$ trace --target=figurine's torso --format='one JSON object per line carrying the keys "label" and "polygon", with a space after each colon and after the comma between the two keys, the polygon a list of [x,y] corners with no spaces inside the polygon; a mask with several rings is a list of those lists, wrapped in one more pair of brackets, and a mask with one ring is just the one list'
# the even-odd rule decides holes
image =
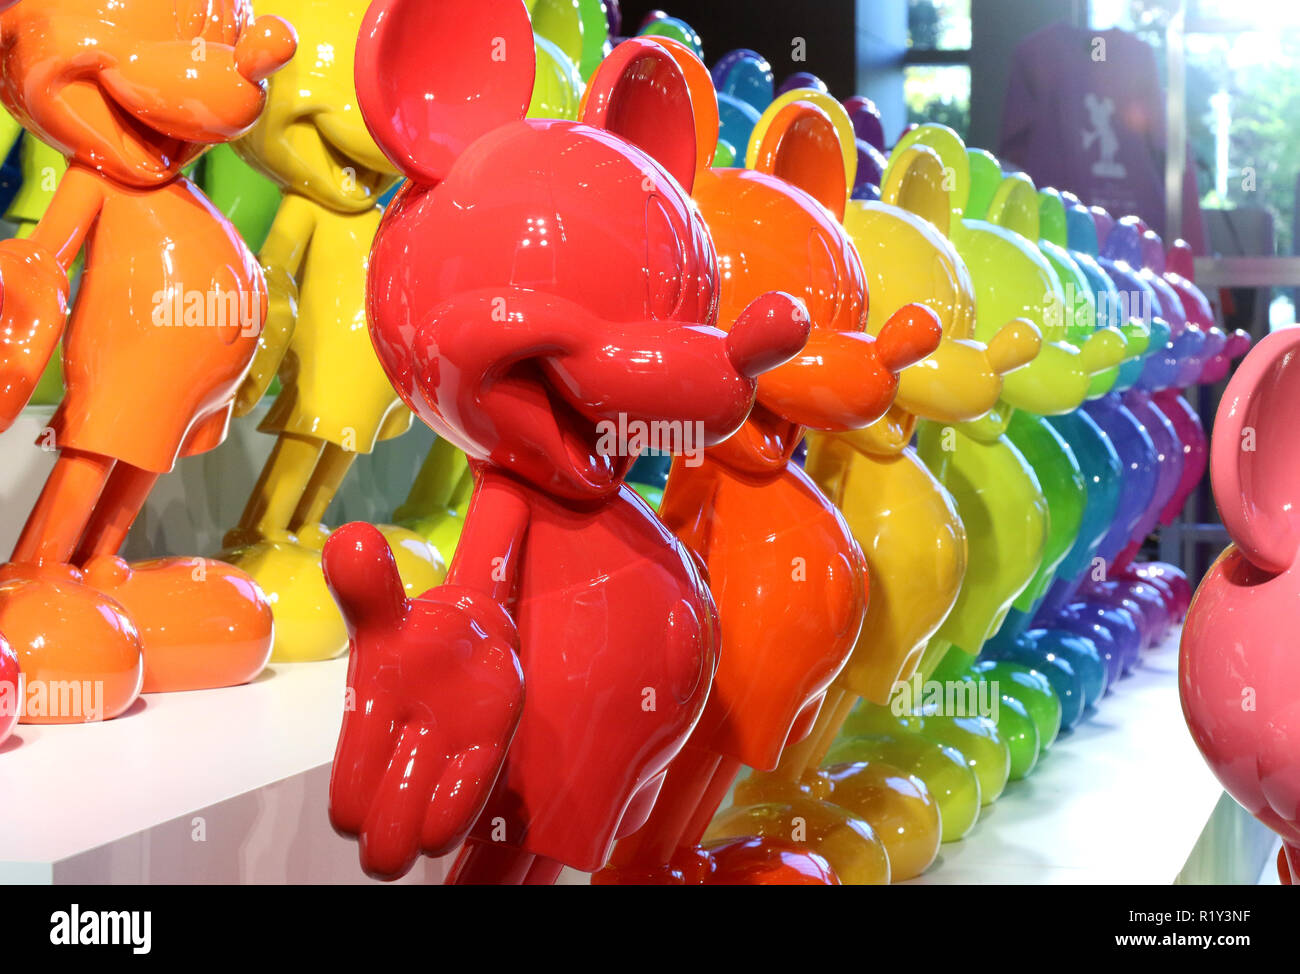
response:
{"label": "figurine's torso", "polygon": [[361,453],[370,453],[377,441],[405,433],[411,422],[411,413],[402,405],[379,361],[370,338],[365,307],[365,291],[370,249],[383,212],[377,207],[355,213],[343,213],[299,196],[292,204],[311,208],[314,228],[298,278],[299,298],[297,323],[279,375],[289,393],[278,398],[262,424],[263,431],[296,433],[322,439]]}
{"label": "figurine's torso", "polygon": [[65,362],[69,391],[55,425],[60,444],[115,457],[160,473],[169,470],[179,452],[195,453],[219,443],[234,394],[251,361],[264,314],[265,286],[260,269],[232,226],[189,181],[181,177],[152,190],[128,189],[107,179],[97,178],[103,201],[87,237],[85,272],[65,337]]}
{"label": "figurine's torso", "polygon": [[909,447],[893,455],[881,456],[857,450],[851,436],[812,434],[807,471],[839,509],[865,552],[871,576],[871,593],[860,639],[836,683],[880,705],[887,702],[895,680],[911,678],[927,642],[954,606],[968,565],[966,533],[951,497]]}
{"label": "figurine's torso", "polygon": [[674,461],[660,516],[706,562],[722,622],[721,661],[696,741],[762,770],[774,767],[787,740],[807,732],[826,688],[841,670],[859,633],[866,603],[867,576],[865,559],[842,517],[798,466],[789,465],[766,479],[742,478],[706,454],[701,466],[688,468],[680,458]]}
{"label": "figurine's torso", "polygon": [[935,423],[920,424],[919,455],[952,496],[967,533],[969,563],[972,567],[965,577],[955,606],[936,634],[966,653],[975,653],[997,631],[1015,599],[1034,576],[1041,561],[1047,530],[1047,504],[1033,470],[1005,434],[990,442],[982,442]]}
{"label": "figurine's torso", "polygon": [[510,608],[518,626],[526,690],[525,708],[502,775],[475,833],[491,839],[496,817],[505,821],[505,841],[591,871],[602,865],[628,804],[665,769],[682,745],[703,709],[715,663],[716,622],[713,601],[691,557],[630,488],[624,486],[609,500],[582,507],[559,502],[537,491],[528,490],[529,521],[523,541],[516,601]]}

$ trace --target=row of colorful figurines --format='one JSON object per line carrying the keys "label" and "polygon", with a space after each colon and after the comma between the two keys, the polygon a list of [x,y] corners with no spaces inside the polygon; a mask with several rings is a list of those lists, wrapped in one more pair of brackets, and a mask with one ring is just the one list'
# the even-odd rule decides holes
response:
{"label": "row of colorful figurines", "polygon": [[[331,660],[352,645],[351,695],[330,795],[335,827],[359,837],[366,871],[389,878],[464,842],[457,881],[547,882],[567,863],[605,882],[885,882],[918,876],[1067,730],[1182,619],[1191,591],[1177,568],[1134,561],[1147,535],[1176,518],[1206,469],[1207,437],[1182,391],[1222,380],[1249,339],[1223,333],[1192,277],[1189,248],[1012,172],[941,125],[912,126],[887,154],[879,115],[864,97],[837,102],[811,74],[775,88],[771,66],[753,51],[733,51],[705,70],[698,37],[679,19],[652,16],[636,40],[613,46],[609,2],[519,3],[258,0],[297,29],[237,11],[227,58],[253,84],[271,76],[261,116],[168,126],[179,155],[158,139],[121,150],[52,122],[67,108],[21,74],[70,53],[20,27],[31,4],[5,13],[2,33],[36,49],[6,62],[6,104],[22,124],[25,182],[9,213],[23,228],[0,252],[6,290],[0,419],[6,427],[29,400],[62,402],[49,428],[59,459],[0,578],[0,674],[31,723],[83,720],[38,693],[89,679],[103,686],[96,717],[123,715],[139,695],[249,682],[269,663]],[[277,438],[244,512],[216,559],[172,556],[129,565],[117,555],[158,474],[222,441],[229,416],[250,414],[272,391],[259,428]],[[357,456],[409,429],[412,409],[440,435],[392,525],[327,530],[324,515]],[[248,247],[179,172],[205,146],[197,179],[259,257],[245,268],[261,326],[244,342],[185,295],[236,267]],[[144,82],[112,97],[145,125],[182,100]],[[636,456],[643,444],[593,447],[596,431],[662,433],[678,456]],[[210,79],[194,89],[217,117],[234,97]],[[131,276],[167,250],[162,291]],[[65,331],[69,284],[84,243],[86,269]],[[86,0],[52,0],[69,18],[99,16]],[[527,46],[533,57],[495,55],[484,39]],[[407,177],[381,228],[379,202]],[[144,33],[153,3],[128,0]],[[167,175],[141,175],[137,149]]]}

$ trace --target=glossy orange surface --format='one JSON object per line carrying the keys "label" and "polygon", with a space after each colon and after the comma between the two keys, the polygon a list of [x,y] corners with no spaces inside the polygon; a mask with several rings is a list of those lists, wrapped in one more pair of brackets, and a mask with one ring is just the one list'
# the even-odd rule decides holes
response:
{"label": "glossy orange surface", "polygon": [[[242,683],[264,664],[272,633],[265,598],[247,578],[228,568],[167,572],[153,564],[122,588],[90,566],[94,560],[116,554],[155,480],[181,457],[209,451],[223,440],[235,392],[251,360],[267,302],[262,274],[233,228],[180,172],[207,146],[236,138],[254,123],[265,102],[264,79],[292,57],[297,42],[291,26],[274,17],[255,19],[246,0],[178,9],[170,0],[52,0],[18,6],[0,17],[0,42],[6,51],[0,95],[11,113],[36,136],[64,153],[71,163],[30,240],[0,243],[0,273],[8,285],[0,327],[0,429],[7,427],[26,402],[58,339],[63,338],[67,392],[42,440],[60,453],[6,570],[25,581],[5,590],[0,609],[27,673],[75,681],[102,676],[113,687],[114,709],[125,707],[155,649],[159,664],[147,679],[152,690]],[[66,328],[67,271],[84,248],[87,268]],[[46,568],[65,576],[62,581],[32,580]]]}
{"label": "glossy orange surface", "polygon": [[[808,427],[829,431],[855,430],[881,418],[894,400],[899,371],[933,351],[941,338],[938,320],[928,309],[909,305],[892,316],[874,340],[866,331],[867,290],[858,254],[840,224],[848,194],[841,145],[830,117],[809,102],[791,102],[757,136],[756,169],[713,169],[709,152],[697,156],[693,193],[717,247],[721,274],[719,318],[724,327],[737,320],[748,303],[769,289],[802,297],[812,318],[812,334],[802,353],[759,379],[757,406],[741,430],[694,465],[675,458],[659,515],[704,562],[721,617],[722,651],[709,702],[688,746],[691,771],[671,772],[647,828],[618,848],[614,868],[635,870],[697,843],[740,762],[762,770],[774,767],[785,745],[808,734],[830,683],[844,664],[861,627],[867,592],[866,560],[839,513],[791,458]],[[662,40],[690,81],[700,145],[714,145],[718,128],[716,99],[706,68],[682,45]]]}
{"label": "glossy orange surface", "polygon": [[[335,532],[325,548],[325,570],[354,635],[350,688],[380,705],[347,713],[332,781],[330,810],[337,828],[362,838],[362,865],[380,876],[397,874],[420,850],[441,851],[470,835],[450,879],[457,883],[551,881],[562,863],[590,871],[602,865],[616,837],[637,829],[704,706],[714,668],[717,636],[715,608],[693,558],[622,481],[638,450],[602,439],[610,430],[665,422],[713,444],[739,429],[753,405],[758,376],[795,355],[809,335],[806,311],[788,295],[760,294],[729,334],[716,328],[718,261],[688,194],[697,151],[691,101],[680,71],[662,49],[644,39],[621,44],[593,76],[580,123],[524,119],[533,85],[531,28],[523,4],[449,0],[378,0],[367,13],[357,54],[358,103],[377,143],[408,177],[376,236],[368,285],[372,340],[393,385],[415,414],[470,457],[476,484],[447,583],[414,600],[401,596],[374,532],[358,527]],[[383,594],[364,588],[378,561],[389,583]],[[524,679],[523,705],[508,677],[512,651]],[[406,632],[410,619],[423,620],[420,640]],[[403,741],[422,742],[407,762]],[[494,38],[511,54],[494,58]]]}

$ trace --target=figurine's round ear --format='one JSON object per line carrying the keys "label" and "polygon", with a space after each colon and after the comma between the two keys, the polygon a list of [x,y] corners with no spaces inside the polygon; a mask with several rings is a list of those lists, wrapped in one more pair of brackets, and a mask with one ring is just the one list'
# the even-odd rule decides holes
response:
{"label": "figurine's round ear", "polygon": [[1170,246],[1166,260],[1166,272],[1177,274],[1189,281],[1194,281],[1194,256],[1190,245],[1184,240],[1180,238]]}
{"label": "figurine's round ear", "polygon": [[857,147],[851,121],[842,105],[828,94],[811,89],[797,89],[780,95],[764,113],[751,136],[746,159],[746,167],[778,176],[803,190],[827,207],[838,220],[843,220],[849,190],[854,184],[857,166]]}
{"label": "figurine's round ear", "polygon": [[1163,275],[1166,270],[1166,255],[1163,242],[1159,235],[1153,231],[1148,229],[1142,233],[1141,240],[1142,266],[1148,269],[1157,275]]}
{"label": "figurine's round ear", "polygon": [[665,37],[676,40],[684,44],[698,57],[703,57],[703,48],[700,36],[691,26],[679,18],[665,15],[646,22],[638,33],[640,37]]}
{"label": "figurine's round ear", "polygon": [[951,214],[950,195],[946,186],[946,171],[938,154],[926,146],[918,143],[910,146],[895,155],[888,167],[881,193],[881,201],[902,208],[930,222],[945,236],[949,234]]}
{"label": "figurine's round ear", "polygon": [[949,190],[951,214],[959,218],[965,213],[969,199],[971,183],[970,164],[965,145],[958,134],[948,127],[933,123],[928,123],[909,128],[900,138],[891,155],[891,167],[910,146],[920,144],[932,149],[939,157],[947,171],[945,185]]}
{"label": "figurine's round ear", "polygon": [[1037,192],[1032,181],[1024,173],[1015,173],[1003,179],[998,187],[989,206],[987,220],[995,225],[1018,233],[1035,243],[1039,240],[1039,209]]}
{"label": "figurine's round ear", "polygon": [[770,105],[774,97],[774,77],[770,64],[758,53],[748,49],[740,49],[727,52],[713,67],[712,76],[717,92],[732,97],[753,107],[756,113],[760,113]]}
{"label": "figurine's round ear", "polygon": [[1233,541],[1253,564],[1266,571],[1280,572],[1290,568],[1300,547],[1300,527],[1296,521],[1297,462],[1291,446],[1300,406],[1300,329],[1286,329],[1267,335],[1245,359],[1229,383],[1216,416],[1211,443],[1211,468],[1213,492],[1223,521]]}
{"label": "figurine's round ear", "polygon": [[527,112],[528,118],[577,120],[584,85],[578,69],[560,47],[541,35],[534,33],[536,64],[535,82],[531,100]]}
{"label": "figurine's round ear", "polygon": [[436,183],[445,177],[457,157],[475,140],[501,125],[522,119],[531,100],[535,69],[534,37],[523,0],[373,0],[363,20],[354,63],[359,109],[375,141],[400,171],[417,182]]}
{"label": "figurine's round ear", "polygon": [[[682,70],[664,45],[646,38],[634,38],[619,44],[597,70],[587,88],[580,117],[584,123],[609,131],[627,140],[651,156],[673,176],[689,194],[692,188],[698,159],[696,125],[690,89]],[[710,155],[716,142],[716,127],[713,142],[709,143]]]}
{"label": "figurine's round ear", "polygon": [[969,219],[988,220],[989,210],[994,197],[1004,178],[1001,165],[991,153],[983,149],[971,148],[966,151],[970,174],[970,192],[964,211],[964,216]]}
{"label": "figurine's round ear", "polygon": [[666,36],[645,35],[646,39],[664,48],[672,57],[681,71],[690,92],[696,135],[696,172],[700,172],[713,165],[716,157],[720,135],[720,118],[719,105],[711,74],[705,65],[686,44]]}
{"label": "figurine's round ear", "polygon": [[[1135,224],[1122,222],[1114,223],[1106,234],[1102,247],[1102,255],[1113,261],[1123,261],[1136,271],[1141,269],[1142,251],[1141,237]],[[1094,220],[1098,217],[1094,212]]]}
{"label": "figurine's round ear", "polygon": [[1078,203],[1073,203],[1067,210],[1068,249],[1096,257],[1099,251],[1096,225],[1091,214],[1087,208]]}
{"label": "figurine's round ear", "polygon": [[1094,205],[1089,208],[1094,224],[1099,250],[1103,253],[1110,235],[1116,224],[1114,218],[1102,207]]}
{"label": "figurine's round ear", "polygon": [[1068,248],[1068,226],[1066,208],[1063,198],[1059,192],[1052,188],[1046,188],[1038,191],[1039,210],[1040,238],[1063,248]]}
{"label": "figurine's round ear", "polygon": [[574,63],[583,78],[588,79],[611,49],[605,10],[601,0],[531,0],[529,7],[534,31],[560,48]]}
{"label": "figurine's round ear", "polygon": [[855,95],[842,102],[853,123],[857,137],[865,141],[883,154],[885,150],[885,139],[882,120],[879,110],[873,101],[865,96]]}

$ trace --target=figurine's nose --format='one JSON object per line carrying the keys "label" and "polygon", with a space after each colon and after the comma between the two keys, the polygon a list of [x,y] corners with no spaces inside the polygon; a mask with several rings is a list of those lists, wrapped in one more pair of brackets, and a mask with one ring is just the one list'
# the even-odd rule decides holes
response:
{"label": "figurine's nose", "polygon": [[881,363],[888,372],[895,374],[926,357],[935,351],[942,337],[941,325],[938,318],[932,310],[920,304],[908,304],[896,311],[885,323],[876,339],[876,350]]}
{"label": "figurine's nose", "polygon": [[293,27],[280,17],[267,15],[258,17],[252,28],[241,35],[237,42],[234,53],[237,69],[242,76],[253,83],[259,83],[284,66],[294,56],[297,46],[297,37]]}
{"label": "figurine's nose", "polygon": [[1087,374],[1096,375],[1118,365],[1123,359],[1127,344],[1122,334],[1114,328],[1107,327],[1099,329],[1091,335],[1081,347],[1082,365]]}
{"label": "figurine's nose", "polygon": [[736,370],[749,378],[756,378],[792,358],[801,350],[809,337],[811,325],[805,305],[799,300],[783,292],[768,292],[752,302],[739,316],[728,334],[726,348],[728,358]]}
{"label": "figurine's nose", "polygon": [[1033,360],[1037,355],[1041,346],[1041,336],[1036,326],[1026,319],[1015,319],[1006,325],[993,337],[988,346],[988,359],[993,371],[999,375],[1005,375]]}

